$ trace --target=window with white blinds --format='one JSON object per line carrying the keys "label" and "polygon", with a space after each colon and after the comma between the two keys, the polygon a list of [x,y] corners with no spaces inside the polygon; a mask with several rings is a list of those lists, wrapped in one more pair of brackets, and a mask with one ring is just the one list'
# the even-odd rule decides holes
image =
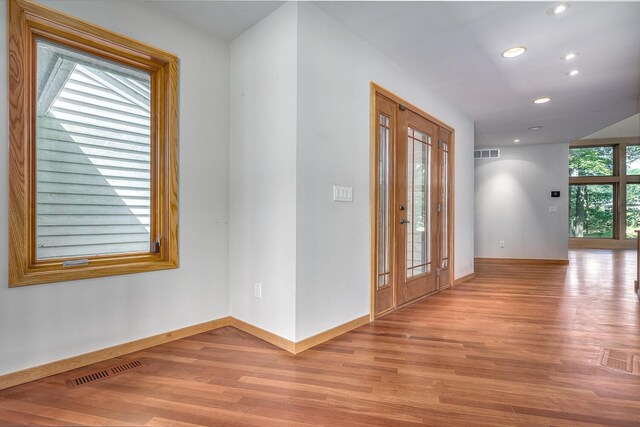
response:
{"label": "window with white blinds", "polygon": [[150,131],[150,76],[141,71],[135,70],[43,40],[37,40],[36,194],[36,259],[83,257],[123,253],[149,252],[151,248],[150,222],[151,158]]}

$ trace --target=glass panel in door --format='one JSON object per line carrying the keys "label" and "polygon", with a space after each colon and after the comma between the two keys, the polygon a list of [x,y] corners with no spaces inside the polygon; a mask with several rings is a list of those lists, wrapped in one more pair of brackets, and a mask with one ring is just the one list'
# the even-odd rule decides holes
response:
{"label": "glass panel in door", "polygon": [[390,118],[383,114],[379,114],[378,139],[378,228],[377,232],[378,252],[378,279],[377,283],[378,289],[386,287],[390,285],[390,281],[389,220],[389,172],[390,168],[389,161],[389,148]]}
{"label": "glass panel in door", "polygon": [[431,230],[431,219],[430,215],[431,197],[430,191],[431,187],[431,136],[409,126],[407,144],[407,178],[406,182],[407,200],[407,207],[406,266],[407,270],[406,275],[407,279],[430,272]]}
{"label": "glass panel in door", "polygon": [[440,223],[442,228],[441,249],[441,269],[443,270],[449,268],[449,237],[448,233],[449,205],[449,185],[448,180],[449,144],[443,141],[442,148],[441,175],[441,216]]}

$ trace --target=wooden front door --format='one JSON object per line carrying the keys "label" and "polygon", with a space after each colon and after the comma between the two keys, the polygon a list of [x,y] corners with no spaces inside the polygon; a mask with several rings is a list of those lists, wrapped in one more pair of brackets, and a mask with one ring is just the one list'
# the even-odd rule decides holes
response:
{"label": "wooden front door", "polygon": [[397,259],[396,279],[397,283],[397,304],[400,305],[437,290],[437,193],[438,183],[437,126],[410,110],[400,108],[398,114],[395,186],[396,202],[394,208],[395,219],[394,224],[396,240],[396,250],[394,255]]}
{"label": "wooden front door", "polygon": [[450,154],[452,134],[422,115],[387,97],[377,94],[375,98],[376,124],[375,152],[376,164],[375,258],[376,272],[374,283],[374,314],[380,315],[450,285],[450,235],[449,215],[451,210],[450,181]]}

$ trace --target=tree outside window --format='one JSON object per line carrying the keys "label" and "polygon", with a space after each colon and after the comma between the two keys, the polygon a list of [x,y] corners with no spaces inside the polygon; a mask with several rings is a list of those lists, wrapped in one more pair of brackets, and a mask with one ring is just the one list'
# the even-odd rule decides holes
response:
{"label": "tree outside window", "polygon": [[[615,247],[626,247],[624,240],[637,237],[635,230],[640,229],[640,147],[638,138],[619,138],[607,140],[583,140],[571,144],[569,152],[569,237],[578,240],[597,239],[601,241],[618,241],[622,246]],[[594,240],[594,247],[598,247],[598,242]]]}

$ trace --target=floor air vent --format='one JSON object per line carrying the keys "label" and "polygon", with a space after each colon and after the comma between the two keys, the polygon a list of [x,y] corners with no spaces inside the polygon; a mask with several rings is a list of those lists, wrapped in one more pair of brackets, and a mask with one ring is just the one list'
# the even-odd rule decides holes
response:
{"label": "floor air vent", "polygon": [[632,353],[628,351],[604,348],[599,358],[599,364],[604,367],[636,375],[640,375],[640,355]]}
{"label": "floor air vent", "polygon": [[90,373],[74,379],[66,380],[66,383],[69,387],[74,388],[92,383],[121,374],[144,365],[143,361],[136,360],[98,371]]}

